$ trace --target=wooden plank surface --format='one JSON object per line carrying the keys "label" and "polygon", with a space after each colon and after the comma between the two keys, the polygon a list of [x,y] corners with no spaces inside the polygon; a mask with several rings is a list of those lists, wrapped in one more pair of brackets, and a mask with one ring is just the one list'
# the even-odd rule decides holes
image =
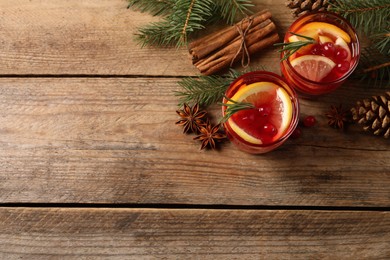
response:
{"label": "wooden plank surface", "polygon": [[[185,48],[178,49],[172,48],[168,49],[152,47],[141,48],[133,39],[138,27],[160,19],[128,9],[126,0],[70,0],[66,1],[58,0],[11,1],[0,0],[0,74],[11,75],[39,75],[43,74],[58,75],[68,74],[87,75],[156,75],[160,76],[171,75],[193,75],[198,74],[197,69],[192,65],[190,56]],[[257,0],[255,10],[267,8],[273,12],[276,23],[282,31],[291,23],[292,19],[286,8],[280,8],[280,2],[271,0],[263,1]],[[253,66],[264,65],[270,70],[279,70],[275,48],[269,48],[257,59],[253,59]]]}
{"label": "wooden plank surface", "polygon": [[[175,259],[190,258],[213,259],[362,259],[390,259],[390,167],[388,142],[362,133],[358,127],[352,127],[345,134],[327,127],[324,113],[331,105],[341,103],[350,106],[358,99],[382,93],[383,89],[368,88],[356,82],[351,82],[333,94],[313,100],[300,99],[302,116],[313,115],[319,120],[316,127],[304,130],[301,139],[291,140],[274,152],[258,156],[245,154],[226,142],[219,151],[201,151],[191,135],[183,135],[176,125],[177,98],[172,93],[180,88],[176,83],[182,76],[197,75],[186,49],[140,48],[133,39],[136,28],[159,19],[126,8],[127,0],[45,0],[15,1],[0,0],[0,204],[0,259]],[[282,0],[255,0],[257,10],[270,9],[281,36],[293,19]],[[278,55],[272,47],[251,60],[254,67],[263,65],[270,71],[280,73]],[[220,109],[216,106],[210,109],[213,120],[218,120]],[[68,208],[76,203],[80,208]]]}
{"label": "wooden plank surface", "polygon": [[[267,205],[367,206],[390,206],[390,165],[388,144],[386,140],[366,135],[357,127],[344,134],[328,127],[324,112],[338,100],[356,100],[371,91],[358,86],[343,87],[333,95],[316,100],[301,100],[302,113],[316,115],[318,126],[303,129],[303,136],[296,140],[290,140],[278,150],[265,155],[253,156],[239,151],[230,143],[225,143],[220,151],[199,151],[200,144],[192,140],[193,135],[183,135],[181,128],[174,124],[176,120],[177,99],[172,93],[179,88],[176,78],[160,79],[140,78],[31,78],[1,78],[0,83],[0,167],[2,171],[0,178],[0,201],[9,203],[22,202],[95,203],[175,203],[202,204]],[[210,111],[216,120],[220,116],[218,108]],[[371,89],[372,94],[381,90]]]}
{"label": "wooden plank surface", "polygon": [[209,210],[137,209],[100,209],[16,208],[0,208],[0,230],[0,258],[5,259],[156,259],[257,259],[261,258],[272,259],[385,259],[390,257],[390,212],[362,212],[296,211],[270,210],[262,211],[240,210]]}

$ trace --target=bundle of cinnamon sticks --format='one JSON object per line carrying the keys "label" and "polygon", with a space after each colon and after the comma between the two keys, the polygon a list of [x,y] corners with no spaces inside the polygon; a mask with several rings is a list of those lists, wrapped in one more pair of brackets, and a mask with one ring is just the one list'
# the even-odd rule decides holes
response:
{"label": "bundle of cinnamon sticks", "polygon": [[189,51],[192,56],[192,62],[200,71],[203,75],[212,75],[223,69],[227,68],[232,64],[240,60],[246,59],[250,59],[250,56],[271,45],[279,40],[275,25],[271,20],[272,15],[268,10],[264,10],[244,19],[238,23],[194,41],[189,46]]}

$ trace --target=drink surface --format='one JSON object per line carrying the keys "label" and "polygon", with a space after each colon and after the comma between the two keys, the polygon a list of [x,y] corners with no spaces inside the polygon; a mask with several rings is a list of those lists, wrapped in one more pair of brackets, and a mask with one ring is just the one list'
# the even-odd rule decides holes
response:
{"label": "drink surface", "polygon": [[[225,104],[237,102],[244,102],[252,104],[253,108],[240,110],[232,115],[224,124],[225,130],[228,137],[236,147],[245,152],[256,154],[265,153],[274,150],[285,142],[295,129],[298,123],[299,115],[299,105],[295,91],[278,75],[271,72],[263,71],[254,71],[245,74],[239,77],[230,85],[225,94],[226,98],[222,99]],[[222,116],[225,116],[226,112],[227,106],[222,106]]]}
{"label": "drink surface", "polygon": [[[306,41],[308,40],[298,35],[303,35],[312,38],[315,42],[300,48],[292,55],[288,59],[281,62],[281,70],[284,77],[288,84],[306,97],[325,94],[333,91],[343,84],[345,80],[349,77],[357,66],[360,55],[360,44],[356,33],[352,26],[343,18],[335,14],[324,12],[320,12],[302,16],[295,21],[288,29],[284,39],[284,43],[293,43],[299,41]],[[282,57],[286,54],[282,52]]]}
{"label": "drink surface", "polygon": [[[332,24],[323,22],[312,22],[304,25],[295,33],[313,38],[316,42],[300,49],[293,55],[289,59],[292,66],[299,74],[310,80],[318,82],[331,82],[339,79],[347,73],[351,66],[351,48],[349,44],[351,40],[350,36],[342,29]],[[291,42],[302,40],[298,35],[292,35],[287,39]]]}
{"label": "drink surface", "polygon": [[292,102],[287,92],[282,88],[276,84],[271,82],[258,82],[242,86],[234,95],[231,99],[237,102],[247,102],[253,104],[254,108],[242,110],[234,114],[229,118],[228,122],[235,135],[237,135],[245,141],[252,144],[268,144],[277,140],[284,135],[290,124],[292,119],[293,110],[292,109]]}

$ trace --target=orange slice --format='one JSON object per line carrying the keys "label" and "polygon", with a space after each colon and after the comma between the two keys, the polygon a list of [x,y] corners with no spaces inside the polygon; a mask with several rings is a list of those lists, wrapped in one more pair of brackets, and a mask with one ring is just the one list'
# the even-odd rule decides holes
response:
{"label": "orange slice", "polygon": [[301,32],[310,31],[317,31],[319,35],[331,35],[335,38],[342,37],[345,42],[349,43],[351,40],[350,36],[345,31],[338,27],[332,24],[324,22],[313,22],[306,24],[299,29],[297,33],[301,35]]}
{"label": "orange slice", "polygon": [[[316,41],[318,41],[318,36],[319,38],[318,32],[315,30],[307,30],[309,31],[305,31],[298,33],[301,35],[313,38]],[[288,38],[289,43],[290,42],[305,41],[307,41],[308,40],[304,38],[297,35],[293,35]],[[298,53],[302,54],[306,53],[312,48],[312,44],[309,44],[298,49],[297,52]]]}
{"label": "orange slice", "polygon": [[323,44],[328,42],[332,42],[334,41],[330,38],[326,36],[319,36],[319,42]]}
{"label": "orange slice", "polygon": [[347,51],[348,54],[347,59],[349,62],[351,59],[351,52],[349,47],[347,43],[341,38],[337,38],[334,45],[339,46]]}
{"label": "orange slice", "polygon": [[[231,99],[238,102],[248,102],[254,104],[257,109],[252,110],[254,114],[263,106],[267,106],[270,110],[264,122],[272,124],[277,130],[276,134],[271,138],[263,138],[263,135],[258,128],[262,122],[256,121],[249,124],[243,121],[238,112],[229,118],[228,122],[232,130],[243,139],[248,142],[254,144],[261,144],[279,139],[287,130],[292,120],[293,106],[289,95],[284,89],[271,82],[258,82],[249,85],[246,87],[239,90]],[[252,111],[245,111],[246,115],[250,115]],[[230,101],[226,103],[231,103]]]}
{"label": "orange slice", "polygon": [[291,61],[291,64],[296,71],[301,75],[306,78],[313,81],[319,82],[329,74],[336,65],[337,64],[327,57],[315,55],[303,55]]}

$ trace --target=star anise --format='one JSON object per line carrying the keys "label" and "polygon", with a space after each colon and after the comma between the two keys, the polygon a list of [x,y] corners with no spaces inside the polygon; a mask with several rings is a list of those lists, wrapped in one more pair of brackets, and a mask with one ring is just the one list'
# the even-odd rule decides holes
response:
{"label": "star anise", "polygon": [[216,142],[219,142],[226,138],[226,135],[220,131],[220,124],[213,126],[209,123],[204,126],[199,126],[200,135],[194,138],[194,140],[198,140],[202,142],[201,146],[201,150],[207,147],[209,147],[212,149],[216,149]]}
{"label": "star anise", "polygon": [[342,105],[340,103],[340,105],[336,107],[337,106],[332,105],[329,111],[325,113],[328,119],[328,125],[334,128],[339,129],[344,129],[344,128],[346,124],[351,122],[351,113],[349,110],[343,109]]}
{"label": "star anise", "polygon": [[199,132],[199,127],[205,124],[205,117],[207,113],[208,112],[199,109],[199,105],[198,103],[191,107],[187,104],[184,104],[184,105],[183,109],[175,111],[181,118],[180,120],[176,122],[177,125],[181,125],[184,126],[183,132],[188,133],[192,132],[197,133]]}

